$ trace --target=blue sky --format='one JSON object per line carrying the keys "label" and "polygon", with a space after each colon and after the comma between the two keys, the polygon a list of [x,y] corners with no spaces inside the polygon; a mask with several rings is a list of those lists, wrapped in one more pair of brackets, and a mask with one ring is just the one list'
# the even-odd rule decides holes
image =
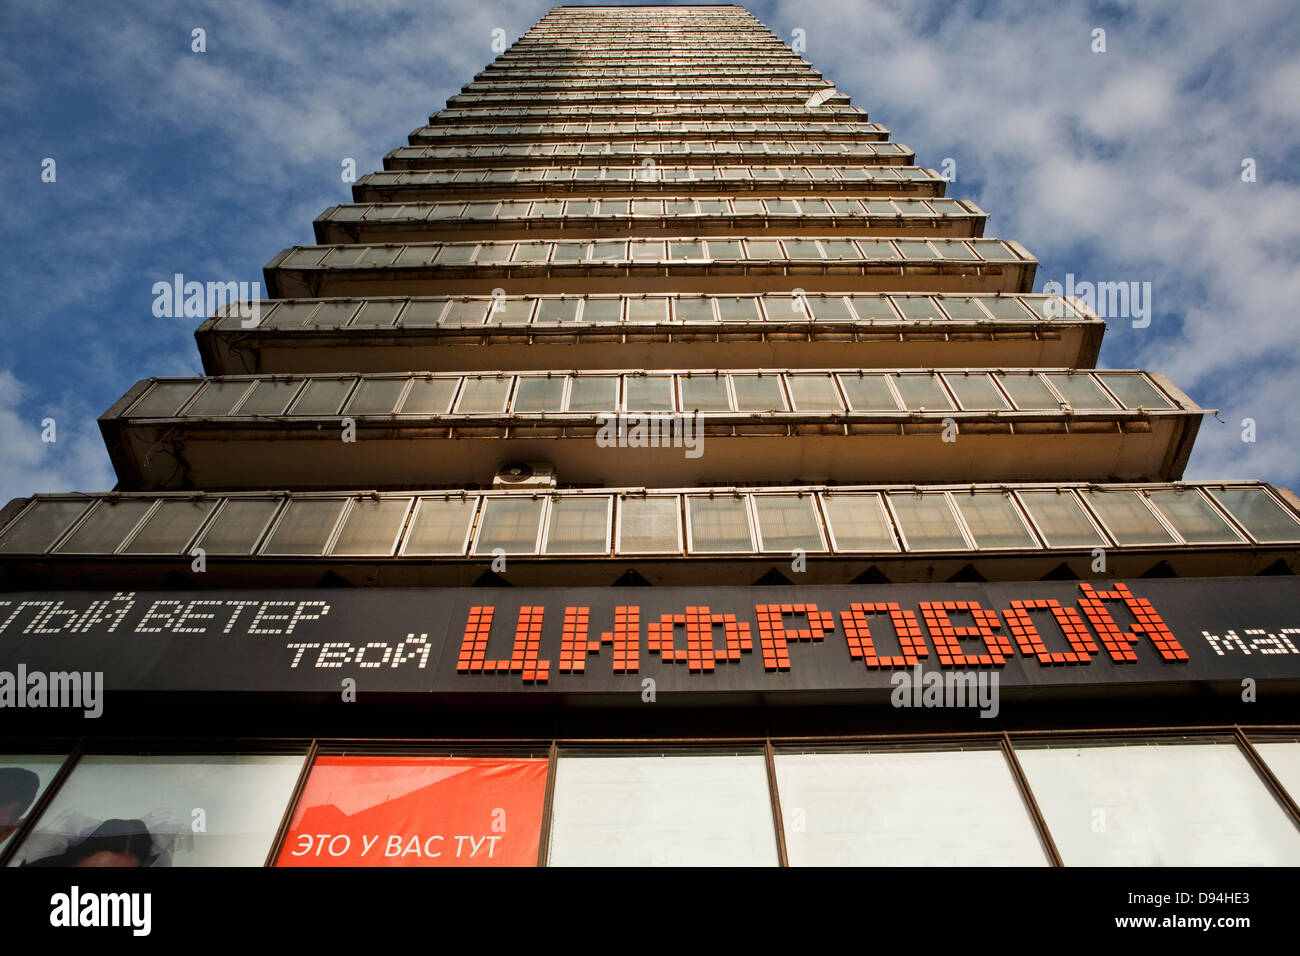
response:
{"label": "blue sky", "polygon": [[[551,6],[530,0],[317,2],[36,2],[8,0],[0,14],[0,159],[12,182],[0,269],[7,293],[0,341],[0,501],[38,491],[105,490],[114,482],[94,420],[140,377],[199,374],[192,319],[154,318],[152,286],[178,272],[196,280],[260,281],[262,265],[284,246],[312,241],[311,220],[328,205],[350,201],[339,163],[350,156],[365,173],[494,57],[491,31],[500,27],[512,42]],[[803,29],[808,59],[933,169],[951,156],[958,173],[948,195],[974,200],[991,214],[987,234],[1022,241],[1041,261],[1038,280],[1151,282],[1152,318],[1146,329],[1116,318],[1107,333],[1101,365],[1157,369],[1224,420],[1206,416],[1188,478],[1257,478],[1300,489],[1300,338],[1295,311],[1300,292],[1300,21],[1291,2],[1049,4],[775,0],[748,7],[786,42]],[[193,29],[206,30],[206,53],[191,52]],[[41,182],[42,160],[55,159],[57,181]],[[40,441],[45,418],[55,419],[57,442]],[[1255,160],[1256,182],[1240,178],[1245,158]],[[1256,441],[1242,442],[1245,418],[1255,419]],[[1096,29],[1105,30],[1105,53],[1092,51]]]}

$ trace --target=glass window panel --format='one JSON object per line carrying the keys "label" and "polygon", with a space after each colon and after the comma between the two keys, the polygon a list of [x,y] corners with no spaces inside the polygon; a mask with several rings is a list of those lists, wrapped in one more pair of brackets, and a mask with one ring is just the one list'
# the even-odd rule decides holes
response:
{"label": "glass window panel", "polygon": [[351,317],[357,310],[358,303],[354,301],[328,301],[320,303],[319,309],[308,317],[305,324],[310,327],[321,327],[334,328],[347,326]]}
{"label": "glass window panel", "polygon": [[181,406],[194,394],[198,387],[198,382],[155,382],[142,397],[131,406],[127,414],[131,418],[161,418],[174,417]]}
{"label": "glass window panel", "polygon": [[1019,261],[1019,257],[1010,249],[997,240],[975,240],[970,244],[975,247],[981,258],[986,260],[1007,261]]}
{"label": "glass window panel", "polygon": [[993,549],[1010,548],[1038,548],[1037,544],[1009,498],[1003,494],[991,493],[965,494],[954,492],[951,497],[965,521],[974,538],[977,547]]}
{"label": "glass window panel", "polygon": [[617,410],[619,378],[615,377],[593,376],[580,376],[571,378],[568,403],[568,412],[613,412]]}
{"label": "glass window panel", "polygon": [[552,499],[548,523],[545,553],[550,554],[606,553],[608,549],[609,516],[611,498],[604,496],[563,496]]}
{"label": "glass window panel", "polygon": [[1252,744],[1271,770],[1294,800],[1300,795],[1300,741],[1292,740],[1281,740],[1253,739]]}
{"label": "glass window panel", "polygon": [[448,327],[480,326],[484,324],[485,316],[488,308],[491,304],[490,300],[478,299],[469,300],[451,300],[442,319],[441,325]]}
{"label": "glass window panel", "polygon": [[538,304],[537,314],[534,320],[534,325],[556,325],[576,322],[580,300],[541,299]]}
{"label": "glass window panel", "polygon": [[799,212],[794,202],[790,200],[774,199],[766,199],[765,202],[769,216],[798,216]]}
{"label": "glass window panel", "polygon": [[258,415],[275,416],[282,415],[290,400],[303,384],[301,380],[270,380],[264,379],[258,381],[251,392],[238,409],[238,415]]}
{"label": "glass window panel", "polygon": [[1134,545],[1154,543],[1172,543],[1174,538],[1149,509],[1137,492],[1082,489],[1081,494],[1113,538],[1121,545]]}
{"label": "glass window panel", "polygon": [[700,241],[679,241],[669,242],[669,259],[673,261],[693,261],[706,259],[704,243]]}
{"label": "glass window panel", "polygon": [[1005,409],[1009,407],[1007,401],[998,391],[987,374],[979,373],[949,373],[944,377],[948,385],[956,395],[961,406],[966,409]]}
{"label": "glass window panel", "polygon": [[683,411],[717,412],[731,411],[725,376],[681,376],[680,381],[682,407]]}
{"label": "glass window panel", "polygon": [[[518,243],[511,261],[515,263],[543,263],[547,261],[551,253],[552,243],[535,241]],[[503,245],[502,249],[508,248]]]}
{"label": "glass window panel", "polygon": [[563,392],[565,379],[557,377],[549,378],[534,376],[520,376],[512,409],[516,413],[559,412],[563,410]]}
{"label": "glass window panel", "polygon": [[1060,410],[1060,401],[1050,391],[1039,377],[1032,373],[998,373],[996,376],[1019,410]]}
{"label": "glass window panel", "polygon": [[851,297],[852,305],[860,320],[869,321],[894,322],[898,320],[898,316],[892,308],[888,297],[880,295],[859,295]]}
{"label": "glass window panel", "polygon": [[336,380],[332,379],[310,379],[293,407],[291,415],[333,415],[337,414],[345,398],[354,385],[355,379]]}
{"label": "glass window panel", "polygon": [[966,243],[955,240],[941,240],[932,240],[932,244],[938,251],[942,258],[952,260],[974,260],[978,258]]}
{"label": "glass window panel", "polygon": [[1038,834],[1003,755],[996,749],[916,751],[880,750],[868,753],[776,753],[775,768],[782,809],[788,818],[797,810],[803,826],[785,826],[789,864],[795,866],[1038,866],[1048,865]]}
{"label": "glass window panel", "polygon": [[509,262],[514,249],[514,244],[509,242],[488,242],[480,245],[476,260],[476,264],[504,264]]}
{"label": "glass window panel", "polygon": [[1266,543],[1273,542],[1286,542],[1300,540],[1300,524],[1288,509],[1284,508],[1262,488],[1255,487],[1208,488],[1210,494],[1258,541]]}
{"label": "glass window panel", "polygon": [[1106,543],[1087,518],[1077,500],[1070,494],[1051,491],[1023,491],[1018,494],[1022,503],[1042,534],[1049,547],[1090,547]]}
{"label": "glass window panel", "polygon": [[787,257],[791,259],[821,259],[822,255],[816,240],[806,239],[786,239],[784,245]]}
{"label": "glass window panel", "polygon": [[217,499],[182,500],[164,499],[152,513],[130,543],[123,549],[123,553],[138,554],[175,554],[181,551],[216,505]]}
{"label": "glass window panel", "polygon": [[678,553],[680,549],[679,509],[678,498],[660,496],[643,498],[621,497],[620,503],[618,552],[623,553]]}
{"label": "glass window panel", "polygon": [[1116,406],[1103,392],[1092,377],[1084,372],[1079,374],[1055,374],[1046,376],[1055,388],[1074,409],[1112,409]]}
{"label": "glass window panel", "polygon": [[945,496],[941,494],[889,494],[889,499],[909,550],[951,549],[964,550],[968,547]]}
{"label": "glass window panel", "polygon": [[456,404],[456,413],[461,414],[484,413],[498,413],[504,411],[507,398],[513,382],[512,377],[507,376],[500,378],[465,378],[460,395]]}
{"label": "glass window panel", "polygon": [[191,418],[225,416],[232,414],[232,410],[245,393],[249,390],[253,383],[247,380],[238,381],[209,381],[200,393],[183,412],[183,416]]}
{"label": "glass window panel", "polygon": [[704,322],[710,322],[714,321],[712,298],[701,296],[697,297],[689,296],[677,298],[674,302],[675,318],[679,321]]}
{"label": "glass window panel", "polygon": [[393,412],[406,387],[408,379],[403,378],[367,378],[362,380],[359,386],[347,403],[345,410],[346,415],[385,415]]}
{"label": "glass window panel", "polygon": [[0,755],[0,850],[4,847],[9,838],[22,826],[28,813],[56,775],[66,759],[66,755],[27,754],[19,755]]}
{"label": "glass window panel", "polygon": [[639,323],[661,323],[668,320],[668,299],[661,297],[654,298],[628,298],[628,322]]}
{"label": "glass window panel", "polygon": [[490,554],[499,547],[505,554],[528,554],[536,552],[543,502],[542,498],[486,498],[473,553],[479,555]]}
{"label": "glass window panel", "polygon": [[906,259],[933,259],[941,257],[941,253],[935,251],[924,241],[917,240],[915,241],[897,240],[896,245]]}
{"label": "glass window panel", "polygon": [[721,320],[725,322],[748,321],[756,321],[760,319],[757,297],[732,297],[718,297],[716,301]]}
{"label": "glass window panel", "polygon": [[851,410],[860,412],[865,411],[898,411],[898,404],[888,386],[885,376],[865,374],[860,375],[840,374],[838,378],[850,405]]}
{"label": "glass window panel", "polygon": [[265,554],[301,554],[316,555],[322,553],[346,503],[346,499],[291,499],[260,553]]}
{"label": "glass window panel", "polygon": [[[1017,744],[1016,753],[1066,866],[1232,866],[1295,865],[1300,862],[1300,832],[1267,789],[1232,741],[1162,742],[1135,740],[1083,746]],[[1095,826],[1098,808],[1105,812],[1105,828]]]}
{"label": "glass window panel", "polygon": [[625,409],[631,412],[665,412],[673,410],[672,393],[672,375],[660,375],[638,376],[632,375],[625,378],[626,392]]}
{"label": "glass window panel", "polygon": [[357,328],[361,327],[384,328],[392,326],[395,322],[398,313],[404,304],[404,300],[372,300],[364,303],[349,327]]}
{"label": "glass window panel", "polygon": [[934,409],[949,410],[953,408],[952,402],[943,390],[940,380],[937,376],[921,374],[904,374],[892,376],[892,380],[901,398],[904,408],[911,410]]}
{"label": "glass window panel", "polygon": [[875,494],[827,494],[822,496],[822,504],[829,528],[833,535],[836,549],[841,552],[850,551],[874,552],[899,550],[890,527],[880,495]]}
{"label": "glass window panel", "polygon": [[[436,261],[439,266],[468,264],[473,260],[476,244],[470,242],[444,244],[436,250]],[[417,261],[428,262],[431,250],[427,247],[416,247],[403,252],[403,258],[411,254],[411,264],[417,264]]]}
{"label": "glass window panel", "polygon": [[745,240],[747,258],[754,260],[780,260],[784,258],[780,243],[775,240]]}
{"label": "glass window panel", "polygon": [[446,413],[452,397],[460,380],[456,378],[435,378],[431,379],[414,379],[399,411],[403,414],[427,414],[440,415]]}
{"label": "glass window panel", "polygon": [[666,260],[665,241],[638,241],[634,240],[631,244],[631,258],[635,261],[645,261],[660,262]]}
{"label": "glass window panel", "polygon": [[638,756],[592,756],[562,755],[557,762],[549,859],[551,866],[587,865],[752,866],[778,863],[763,755],[652,755]]}
{"label": "glass window panel", "polygon": [[57,550],[61,553],[80,553],[103,554],[112,553],[145,514],[153,504],[153,500],[123,499],[116,502],[101,500],[89,516]]}
{"label": "glass window panel", "polygon": [[950,319],[961,321],[972,321],[987,322],[989,317],[973,298],[965,298],[945,297],[940,300],[943,310]]}
{"label": "glass window panel", "polygon": [[860,260],[862,256],[855,244],[848,240],[840,240],[822,239],[821,244],[825,257],[829,259],[841,259]]}
{"label": "glass window panel", "polygon": [[[275,306],[269,315],[264,315],[259,327],[266,328],[296,328],[302,326],[321,304],[313,299],[303,301],[284,301]],[[223,327],[243,327],[238,321],[223,323]],[[356,303],[351,303],[349,314],[356,309]]]}
{"label": "glass window panel", "polygon": [[514,325],[526,325],[530,318],[533,306],[533,299],[498,299],[488,311],[487,321],[489,325],[509,326]]}
{"label": "glass window panel", "polygon": [[85,500],[37,500],[8,528],[0,539],[0,553],[44,553],[54,540],[65,532],[87,509],[92,502]]}
{"label": "glass window panel", "polygon": [[557,242],[555,246],[552,258],[552,263],[591,261],[594,257],[589,244],[581,242]]}
{"label": "glass window panel", "polygon": [[761,200],[749,198],[738,198],[731,201],[736,215],[764,215],[765,209]]}
{"label": "glass window panel", "polygon": [[688,524],[691,534],[691,551],[696,552],[751,552],[755,550],[749,523],[748,512],[744,498],[736,497],[722,497],[708,498],[688,495],[687,502]]}
{"label": "glass window panel", "polygon": [[854,317],[844,297],[840,296],[810,296],[806,298],[806,303],[814,318],[819,321],[853,321]]}
{"label": "glass window panel", "polygon": [[898,252],[890,242],[883,240],[861,239],[856,242],[866,259],[900,259]]}
{"label": "glass window panel", "polygon": [[420,498],[402,547],[402,555],[459,555],[464,553],[469,528],[477,506],[478,498]]}
{"label": "glass window panel", "polygon": [[825,546],[821,537],[814,499],[809,495],[755,495],[753,499],[762,551],[792,551],[797,548],[806,551],[825,551]]}
{"label": "glass window panel", "polygon": [[796,411],[843,411],[843,405],[835,386],[833,376],[812,374],[788,374],[786,378],[792,402]]}
{"label": "glass window panel", "polygon": [[333,555],[360,555],[387,556],[392,554],[412,499],[408,498],[393,498],[371,499],[364,498],[354,500],[338,536],[329,551]]}
{"label": "glass window panel", "polygon": [[1110,391],[1128,408],[1169,408],[1175,406],[1163,394],[1142,375],[1138,374],[1108,373],[1099,373],[1097,376]]}
{"label": "glass window panel", "polygon": [[998,320],[1022,322],[1027,321],[1031,316],[1017,298],[1010,296],[989,296],[980,298],[980,303]]}
{"label": "glass window panel", "polygon": [[[633,200],[631,203],[631,210],[633,215],[662,216],[664,213],[664,205],[662,200]],[[675,212],[678,210],[674,209],[671,211]],[[693,209],[687,211],[693,211]]]}
{"label": "glass window panel", "polygon": [[[548,762],[544,757],[498,757],[371,755],[321,755],[315,760],[275,865],[281,866],[534,866],[537,860]],[[482,820],[495,818],[509,821],[508,829],[491,844],[473,849],[472,844],[455,840],[454,835],[478,833]],[[336,840],[335,847],[318,854],[319,834],[330,833]]]}
{"label": "glass window panel", "polygon": [[209,554],[248,554],[259,540],[279,505],[279,501],[275,499],[229,499],[195,544]]}
{"label": "glass window panel", "polygon": [[766,376],[750,375],[732,375],[731,380],[735,394],[737,410],[743,412],[766,411],[786,411],[787,407],[781,389],[779,377],[775,374]]}
{"label": "glass window panel", "polygon": [[893,303],[902,314],[905,319],[916,321],[941,321],[944,317],[932,298],[925,296],[918,296],[902,295],[893,297]]}
{"label": "glass window panel", "polygon": [[744,259],[740,240],[711,239],[707,241],[707,258],[714,261],[739,261]]}
{"label": "glass window panel", "polygon": [[[302,755],[88,755],[81,758],[9,865],[16,866],[262,866],[271,846],[303,765]],[[205,810],[206,827],[197,833],[192,826],[195,807]]]}
{"label": "glass window panel", "polygon": [[1184,540],[1191,544],[1238,543],[1243,539],[1197,490],[1157,489],[1149,492],[1149,499],[1173,525]]}

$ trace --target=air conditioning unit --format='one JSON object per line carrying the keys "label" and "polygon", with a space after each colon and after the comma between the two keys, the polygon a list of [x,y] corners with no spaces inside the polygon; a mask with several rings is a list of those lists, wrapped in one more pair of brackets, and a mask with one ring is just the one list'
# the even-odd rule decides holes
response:
{"label": "air conditioning unit", "polygon": [[540,489],[554,489],[556,485],[555,466],[546,462],[510,462],[500,466],[494,476],[493,489],[535,490]]}

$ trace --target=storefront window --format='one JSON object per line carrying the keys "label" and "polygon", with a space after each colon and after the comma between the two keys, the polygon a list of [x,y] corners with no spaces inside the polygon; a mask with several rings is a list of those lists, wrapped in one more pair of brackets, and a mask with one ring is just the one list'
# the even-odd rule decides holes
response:
{"label": "storefront window", "polygon": [[793,866],[1037,866],[1049,863],[1021,795],[1001,751],[975,749],[916,751],[881,750],[868,753],[776,753],[775,764],[789,863]]}
{"label": "storefront window", "polygon": [[1247,866],[1300,864],[1300,833],[1232,740],[1127,740],[1094,744],[1017,744],[1017,756],[1066,866]]}
{"label": "storefront window", "polygon": [[264,863],[304,762],[301,755],[123,755],[83,757],[11,861],[10,866],[259,866]]}
{"label": "storefront window", "polygon": [[557,764],[548,863],[553,866],[747,866],[774,865],[778,862],[772,811],[762,754],[589,756],[561,755]]}

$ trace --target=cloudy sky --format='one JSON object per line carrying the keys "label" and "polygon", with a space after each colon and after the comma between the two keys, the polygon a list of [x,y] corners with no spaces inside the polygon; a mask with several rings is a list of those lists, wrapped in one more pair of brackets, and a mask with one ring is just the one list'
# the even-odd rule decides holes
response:
{"label": "cloudy sky", "polygon": [[[0,14],[0,160],[11,182],[0,270],[7,291],[0,343],[0,501],[38,491],[105,490],[114,482],[94,420],[135,381],[148,376],[200,374],[191,319],[154,318],[152,286],[178,272],[195,279],[260,281],[262,265],[284,246],[312,242],[311,222],[324,207],[351,200],[339,166],[346,157],[368,172],[492,58],[492,32],[499,27],[512,42],[551,6],[534,0],[317,0],[309,5],[253,0],[202,2],[7,0]],[[1300,170],[1300,23],[1292,1],[1067,4],[765,0],[748,7],[787,43],[802,29],[808,60],[934,169],[951,157],[958,175],[948,195],[974,200],[991,214],[987,234],[1020,240],[1041,260],[1037,286],[1051,280],[1151,283],[1150,325],[1112,319],[1100,364],[1160,370],[1221,419],[1206,417],[1187,478],[1257,478],[1300,489],[1300,330]],[[206,33],[206,53],[190,50],[195,28]],[[56,442],[40,440],[45,419],[54,419]],[[45,159],[55,160],[55,182],[41,181]],[[1243,442],[1244,419],[1254,420],[1255,442]],[[1255,182],[1243,182],[1243,162],[1250,159]]]}

